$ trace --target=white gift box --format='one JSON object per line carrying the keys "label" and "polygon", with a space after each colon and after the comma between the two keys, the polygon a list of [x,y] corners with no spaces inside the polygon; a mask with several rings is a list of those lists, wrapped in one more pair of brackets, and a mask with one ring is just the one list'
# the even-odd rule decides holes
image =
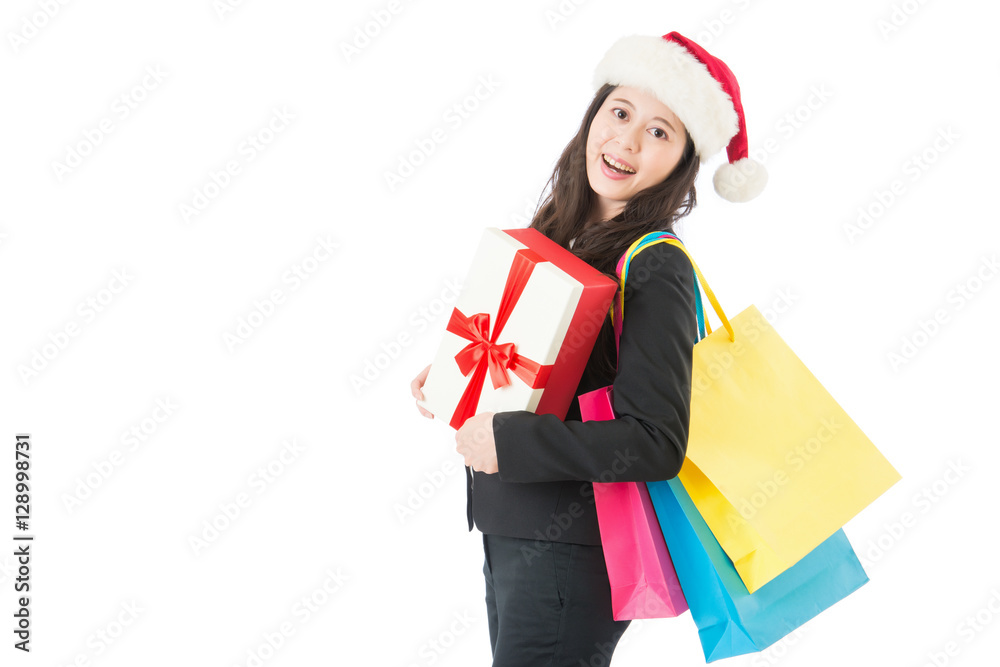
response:
{"label": "white gift box", "polygon": [[520,410],[555,414],[564,419],[617,286],[615,282],[534,229],[505,230],[486,228],[422,390],[425,398],[418,404],[456,428],[475,413]]}

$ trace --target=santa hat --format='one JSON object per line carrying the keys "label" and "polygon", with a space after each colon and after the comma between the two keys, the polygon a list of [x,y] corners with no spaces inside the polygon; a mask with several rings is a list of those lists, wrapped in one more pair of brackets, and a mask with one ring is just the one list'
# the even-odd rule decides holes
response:
{"label": "santa hat", "polygon": [[725,199],[735,202],[748,202],[762,191],[767,181],[767,174],[764,166],[748,157],[748,145],[745,121],[738,83],[727,65],[694,42],[675,32],[660,37],[650,36],[631,36],[620,39],[608,50],[595,71],[594,85],[598,88],[605,84],[641,88],[651,93],[673,111],[685,126],[701,159],[709,157],[726,147],[729,161],[718,168],[713,179],[715,189]]}

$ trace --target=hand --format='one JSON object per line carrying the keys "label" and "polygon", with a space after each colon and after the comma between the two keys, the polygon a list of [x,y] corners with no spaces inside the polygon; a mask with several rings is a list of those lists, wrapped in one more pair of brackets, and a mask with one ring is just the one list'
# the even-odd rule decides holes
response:
{"label": "hand", "polygon": [[[431,367],[431,365],[428,365],[411,382],[411,392],[415,399],[420,400],[424,400],[424,396],[422,391],[422,387],[426,380]],[[417,407],[420,413],[425,417],[433,419],[434,415],[422,407],[418,403]]]}
{"label": "hand", "polygon": [[494,412],[482,412],[466,420],[462,426],[456,433],[457,452],[464,457],[466,465],[477,471],[489,474],[498,473],[498,466],[492,422]]}

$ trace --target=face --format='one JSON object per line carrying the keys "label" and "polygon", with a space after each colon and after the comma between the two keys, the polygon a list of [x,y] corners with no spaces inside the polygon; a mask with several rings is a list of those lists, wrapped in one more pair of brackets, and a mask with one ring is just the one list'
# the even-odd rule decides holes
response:
{"label": "face", "polygon": [[655,97],[636,88],[622,86],[614,89],[602,105],[592,123],[587,140],[586,151],[587,173],[590,185],[597,196],[600,219],[607,220],[621,212],[630,198],[641,191],[663,182],[681,160],[686,142],[686,128],[669,108]]}

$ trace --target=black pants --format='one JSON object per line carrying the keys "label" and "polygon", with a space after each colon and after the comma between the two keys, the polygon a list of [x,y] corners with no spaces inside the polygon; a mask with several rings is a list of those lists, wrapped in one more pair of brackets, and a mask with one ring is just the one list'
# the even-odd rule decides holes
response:
{"label": "black pants", "polygon": [[486,600],[494,667],[606,667],[629,621],[613,621],[608,576],[602,547],[555,542],[543,542],[484,534]]}

